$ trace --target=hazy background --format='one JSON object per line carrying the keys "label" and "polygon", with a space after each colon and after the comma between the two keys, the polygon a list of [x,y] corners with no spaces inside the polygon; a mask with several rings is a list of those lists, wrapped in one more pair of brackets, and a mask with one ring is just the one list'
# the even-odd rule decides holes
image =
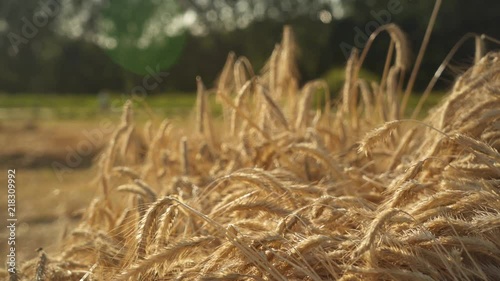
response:
{"label": "hazy background", "polygon": [[[325,75],[333,69],[343,67],[345,60],[341,42],[355,46],[356,28],[362,31],[372,28],[369,23],[377,20],[377,15],[383,15],[388,6],[397,4],[401,11],[390,15],[390,22],[400,25],[409,37],[414,55],[418,52],[434,3],[429,0],[398,0],[388,1],[362,0],[170,0],[35,0],[1,0],[0,8],[0,93],[29,93],[94,94],[104,89],[116,92],[130,92],[135,85],[140,85],[149,68],[170,73],[166,80],[147,92],[151,94],[170,91],[191,93],[195,88],[195,76],[200,74],[210,87],[221,69],[230,50],[248,57],[256,70],[260,69],[280,38],[283,25],[290,24],[294,29],[300,50],[299,65],[302,82]],[[500,39],[500,0],[473,1],[450,0],[443,3],[417,83],[417,91],[423,89],[449,50],[467,32],[485,33]],[[473,41],[459,51],[453,62],[456,70],[450,71],[441,80],[437,89],[449,86],[455,74],[473,60]],[[381,60],[385,58],[388,36],[384,35],[378,39],[366,61],[366,69],[378,74],[383,66]],[[28,26],[27,21],[35,27],[35,33]]]}

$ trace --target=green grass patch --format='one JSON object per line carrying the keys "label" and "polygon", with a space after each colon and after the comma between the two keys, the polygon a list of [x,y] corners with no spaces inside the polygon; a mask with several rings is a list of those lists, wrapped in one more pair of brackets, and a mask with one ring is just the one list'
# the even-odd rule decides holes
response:
{"label": "green grass patch", "polygon": [[[116,93],[110,94],[109,101],[111,112],[102,112],[99,107],[99,101],[97,95],[83,94],[47,94],[25,93],[17,94],[0,94],[0,108],[7,109],[15,109],[16,115],[21,115],[26,119],[51,118],[67,120],[100,118],[104,114],[119,114],[123,105],[131,96],[123,95]],[[164,115],[161,117],[182,116],[189,114],[195,104],[196,97],[194,93],[166,93],[146,96],[143,101],[135,101],[136,109],[140,112],[144,107],[145,102],[155,114]],[[18,116],[14,119],[20,119]]]}
{"label": "green grass patch", "polygon": [[[119,115],[123,104],[130,96],[123,95],[116,93],[110,94],[110,103],[116,110],[106,113],[100,111],[97,95],[83,94],[69,94],[65,95],[49,94],[21,93],[23,94],[0,94],[0,109],[16,109],[17,116],[12,119],[39,119],[72,120],[87,119],[91,120],[100,118],[105,114]],[[192,112],[196,102],[196,95],[193,93],[187,93],[176,92],[172,93],[168,93],[149,95],[143,101],[137,100],[134,101],[136,112],[140,115],[147,116],[148,107],[155,116],[162,118],[181,118],[187,116]],[[419,117],[423,117],[429,109],[438,104],[445,94],[444,92],[434,92],[428,98],[423,107]],[[406,113],[409,116],[417,104],[420,98],[421,94],[415,94],[410,97]],[[209,100],[212,113],[218,116],[222,113],[221,105],[216,103],[214,95],[211,95]],[[324,102],[324,94],[322,93],[314,96],[312,104],[316,108],[321,107]],[[2,119],[9,119],[3,116]]]}

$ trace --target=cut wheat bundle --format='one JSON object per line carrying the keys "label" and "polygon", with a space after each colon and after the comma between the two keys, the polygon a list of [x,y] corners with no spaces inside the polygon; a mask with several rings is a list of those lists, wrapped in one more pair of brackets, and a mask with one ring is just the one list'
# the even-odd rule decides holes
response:
{"label": "cut wheat bundle", "polygon": [[[138,151],[130,148],[133,139],[142,137],[132,119],[131,105],[127,102],[122,121],[101,161],[101,181],[106,188],[90,205],[76,232],[65,240],[66,250],[59,255],[42,254],[37,261],[26,263],[19,271],[19,278],[39,277],[51,280],[89,280],[401,280],[495,280],[500,278],[500,169],[498,150],[500,141],[498,99],[495,87],[500,81],[498,60],[482,59],[458,80],[460,84],[422,121],[402,119],[402,73],[410,67],[403,32],[391,24],[380,29],[389,32],[396,55],[394,64],[390,50],[382,81],[363,81],[356,76],[365,55],[353,53],[347,68],[347,81],[338,107],[333,107],[323,81],[314,81],[298,90],[292,31],[286,27],[283,41],[275,49],[261,75],[255,73],[247,59],[230,54],[217,83],[216,95],[223,108],[222,132],[215,134],[210,125],[214,120],[208,106],[207,91],[199,78],[194,131],[181,131],[174,122],[164,121],[155,133],[152,124],[145,127],[146,157],[129,157]],[[327,105],[319,110],[312,109],[312,95],[323,90]],[[356,100],[359,90],[363,103]],[[469,104],[478,105],[471,110]]]}

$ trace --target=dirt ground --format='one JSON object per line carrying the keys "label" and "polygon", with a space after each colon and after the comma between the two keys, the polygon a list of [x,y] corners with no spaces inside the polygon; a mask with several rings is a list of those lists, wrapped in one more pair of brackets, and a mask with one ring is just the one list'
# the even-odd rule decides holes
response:
{"label": "dirt ground", "polygon": [[[48,253],[57,247],[68,227],[74,227],[81,215],[83,209],[87,206],[98,190],[98,186],[93,181],[97,170],[91,166],[95,157],[103,147],[109,135],[110,128],[104,129],[98,122],[51,122],[37,123],[22,121],[24,122],[3,122],[0,126],[0,183],[3,190],[0,194],[0,221],[7,226],[7,169],[16,169],[16,215],[17,219],[16,240],[16,252],[18,264],[36,256],[36,249],[41,247]],[[0,228],[0,253],[7,252],[8,229],[4,226]],[[3,253],[0,263],[5,261]]]}

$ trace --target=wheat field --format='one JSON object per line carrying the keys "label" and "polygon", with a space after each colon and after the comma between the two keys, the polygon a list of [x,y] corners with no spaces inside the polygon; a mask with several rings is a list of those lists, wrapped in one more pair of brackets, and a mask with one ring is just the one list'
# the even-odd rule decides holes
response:
{"label": "wheat field", "polygon": [[[131,102],[125,105],[120,126],[114,133],[106,151],[99,158],[98,186],[100,193],[89,206],[79,226],[68,233],[58,254],[47,254],[41,250],[37,259],[23,263],[15,279],[24,280],[198,280],[500,280],[500,110],[500,62],[498,53],[487,53],[458,78],[447,97],[422,120],[405,119],[404,75],[410,70],[407,44],[403,32],[393,24],[380,28],[391,36],[382,81],[366,81],[357,77],[366,53],[353,52],[347,63],[345,85],[338,100],[331,100],[327,85],[321,80],[312,81],[299,88],[293,34],[290,28],[285,28],[282,41],[273,51],[264,69],[257,74],[248,59],[230,54],[214,89],[206,89],[199,77],[195,116],[189,126],[179,126],[167,119],[160,124],[136,125]],[[214,95],[223,108],[222,118],[215,119],[208,105],[209,95]]]}

